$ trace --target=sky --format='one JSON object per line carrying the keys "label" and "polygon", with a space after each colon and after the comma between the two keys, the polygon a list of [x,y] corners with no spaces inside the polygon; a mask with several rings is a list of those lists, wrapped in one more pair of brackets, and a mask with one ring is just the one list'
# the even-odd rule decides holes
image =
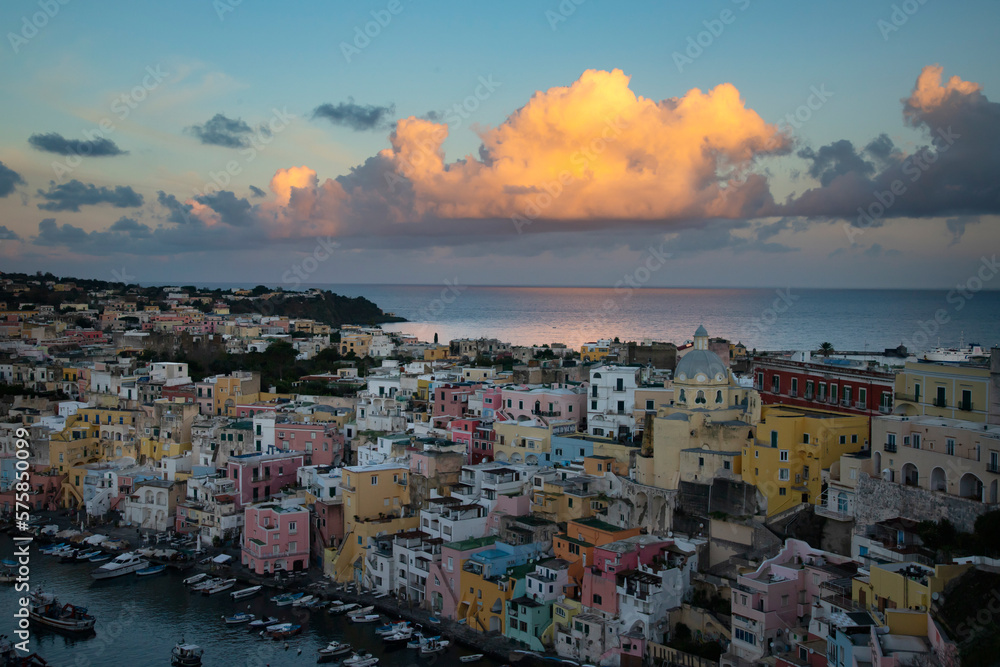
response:
{"label": "sky", "polygon": [[621,3],[593,0],[474,3],[398,0],[274,3],[251,0],[84,2],[77,0],[11,0],[0,7],[0,269],[135,282],[232,282],[286,286],[343,283],[590,286],[683,287],[953,288],[984,277],[1000,244],[1000,42],[994,38],[1000,6],[991,0],[815,3],[732,0]]}

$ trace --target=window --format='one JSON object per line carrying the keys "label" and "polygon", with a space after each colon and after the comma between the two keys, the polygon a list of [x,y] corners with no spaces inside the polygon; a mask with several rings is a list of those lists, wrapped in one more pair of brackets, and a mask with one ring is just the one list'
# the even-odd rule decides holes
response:
{"label": "window", "polygon": [[787,450],[780,450],[779,455],[779,459],[781,462],[785,462],[789,461],[789,451]]}
{"label": "window", "polygon": [[598,406],[598,402],[596,401],[591,401],[591,410],[595,410],[596,411],[598,409],[597,404]]}
{"label": "window", "polygon": [[756,645],[756,636],[749,631],[738,627],[734,629],[734,636],[737,640],[750,645]]}
{"label": "window", "polygon": [[790,477],[790,469],[786,468],[779,468],[779,481],[789,481]]}
{"label": "window", "polygon": [[593,604],[597,605],[602,604],[602,596],[594,593],[593,598]]}
{"label": "window", "polygon": [[839,444],[846,444],[846,435],[842,435],[840,436],[839,437]]}
{"label": "window", "polygon": [[648,399],[646,401],[646,410],[654,410],[654,400]]}
{"label": "window", "polygon": [[780,392],[780,376],[776,375],[772,375],[772,393],[779,394]]}
{"label": "window", "polygon": [[374,475],[372,476],[371,477],[371,485],[377,485],[378,481],[378,476]]}
{"label": "window", "polygon": [[946,441],[946,455],[955,455],[955,440],[949,437]]}
{"label": "window", "polygon": [[731,462],[727,460],[723,463],[725,471],[726,470],[730,470],[731,468]]}
{"label": "window", "polygon": [[913,448],[916,449],[920,449],[921,442],[921,438],[920,434],[913,434]]}
{"label": "window", "polygon": [[771,447],[777,448],[778,444],[778,433],[775,429],[771,431],[770,439]]}
{"label": "window", "polygon": [[852,434],[851,437],[851,443],[853,444],[857,444],[858,442],[858,435],[856,434]]}
{"label": "window", "polygon": [[782,487],[780,488],[779,489],[779,496],[785,496],[787,495],[787,491],[786,488]]}

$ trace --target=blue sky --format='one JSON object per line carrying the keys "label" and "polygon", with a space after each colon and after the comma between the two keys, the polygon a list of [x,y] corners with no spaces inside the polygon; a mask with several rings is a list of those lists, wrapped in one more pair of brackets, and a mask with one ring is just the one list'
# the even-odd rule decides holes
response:
{"label": "blue sky", "polygon": [[[750,0],[697,3],[524,2],[474,3],[406,1],[265,3],[257,1],[51,3],[44,21],[37,18],[47,5],[36,1],[0,5],[5,37],[0,53],[0,177],[0,239],[0,263],[8,270],[43,270],[112,279],[114,271],[140,281],[229,280],[277,283],[328,239],[339,244],[310,276],[310,282],[437,283],[457,276],[465,284],[611,285],[644,261],[647,248],[664,244],[672,259],[648,282],[652,286],[684,286],[947,287],[973,273],[985,249],[997,247],[995,196],[946,197],[956,178],[997,167],[975,151],[953,150],[882,221],[856,235],[844,230],[845,208],[828,203],[891,181],[890,168],[862,149],[884,133],[900,159],[917,154],[939,122],[971,123],[978,144],[997,138],[995,99],[1000,98],[996,3],[767,3]],[[655,172],[642,191],[623,196],[639,203],[619,218],[602,209],[622,180],[600,183],[600,168],[537,220],[528,233],[514,233],[510,220],[527,201],[509,193],[543,189],[547,166],[567,157],[546,144],[549,134],[567,132],[603,94],[570,93],[571,107],[560,107],[550,89],[573,86],[587,70],[625,73],[628,92],[656,103],[731,83],[749,114],[738,121],[748,128],[758,116],[786,137],[756,127],[706,150],[726,157],[708,167],[759,174],[766,204],[715,205],[709,192],[689,206],[670,207],[654,190],[659,178],[667,190],[707,165],[673,165],[667,153],[642,156]],[[403,148],[386,157],[394,121],[413,116],[429,124],[452,121],[442,146],[448,166],[422,180],[401,170]],[[979,86],[947,88],[949,98],[907,125],[902,110],[925,66],[943,67],[942,91],[952,76]],[[488,173],[502,150],[480,151],[485,136],[523,147],[514,158],[533,163],[512,177],[501,173],[455,175],[457,159]],[[683,126],[684,140],[706,130],[696,119],[679,120],[663,111],[651,128],[631,127],[632,137],[661,134],[663,147],[681,143],[672,128]],[[116,155],[83,158],[69,171],[53,167],[74,144],[98,136],[114,142]],[[234,127],[233,142],[254,134],[267,139],[252,152],[204,140],[209,121],[219,114]],[[391,164],[415,194],[388,202],[378,177]],[[305,166],[315,175],[284,179],[303,193],[283,202],[271,183],[279,170]],[[819,89],[831,93],[798,128],[778,124]],[[385,23],[363,48],[345,57],[344,46],[379,15]],[[540,91],[533,107],[548,120],[541,126],[509,119]],[[231,197],[195,200],[230,162],[238,173],[215,179]],[[173,222],[159,192],[173,196],[194,221]],[[475,103],[457,128],[447,110],[468,99]],[[293,119],[269,135],[256,131],[276,117]],[[338,109],[336,120],[313,115],[322,104]],[[962,114],[972,107],[986,109],[983,123]],[[382,113],[374,127],[364,127],[364,111]],[[117,198],[128,187],[142,204]],[[474,98],[482,80],[492,82],[487,94]],[[537,155],[527,148],[542,126]],[[73,194],[55,189],[78,180]],[[678,67],[676,53],[696,56]],[[701,53],[685,50],[701,37]],[[368,161],[371,173],[350,171]]]}

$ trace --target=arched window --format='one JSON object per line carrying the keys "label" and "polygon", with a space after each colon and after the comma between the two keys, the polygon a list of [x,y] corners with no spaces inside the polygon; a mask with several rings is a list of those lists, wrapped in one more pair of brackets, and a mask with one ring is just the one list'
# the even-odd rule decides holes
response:
{"label": "arched window", "polygon": [[680,389],[679,400],[679,402],[683,403],[686,402],[686,398],[685,391],[684,389]]}
{"label": "arched window", "polygon": [[722,404],[723,402],[723,394],[721,390],[717,390],[715,402],[717,404]]}
{"label": "arched window", "polygon": [[[600,372],[595,372],[593,376],[594,379],[600,379],[602,376]],[[588,359],[589,361],[589,356]]]}
{"label": "arched window", "polygon": [[703,390],[698,390],[697,395],[695,401],[696,404],[706,404],[706,399],[705,394]]}

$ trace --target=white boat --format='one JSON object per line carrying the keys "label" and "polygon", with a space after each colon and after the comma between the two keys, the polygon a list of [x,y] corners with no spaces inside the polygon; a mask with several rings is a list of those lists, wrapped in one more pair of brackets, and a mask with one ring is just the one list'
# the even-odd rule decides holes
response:
{"label": "white boat", "polygon": [[359,623],[367,623],[376,622],[380,620],[382,615],[379,614],[364,614],[360,615],[352,615],[349,617],[352,622]]}
{"label": "white boat", "polygon": [[200,592],[217,584],[223,580],[219,578],[212,577],[201,581],[191,586],[190,589],[191,592]]}
{"label": "white boat", "polygon": [[383,643],[388,647],[398,647],[409,642],[412,638],[414,633],[413,628],[407,627],[388,635],[384,635],[382,638]]}
{"label": "white boat", "polygon": [[341,664],[345,667],[370,667],[377,664],[380,660],[366,651],[355,653],[351,656],[343,660]]}
{"label": "white boat", "polygon": [[421,654],[430,654],[444,651],[451,643],[447,640],[435,638],[428,641],[420,647]]}
{"label": "white boat", "polygon": [[952,348],[938,347],[926,352],[921,356],[920,360],[928,362],[945,363],[964,363],[975,357],[985,357],[989,356],[989,352],[983,349],[981,345],[975,343],[971,343],[967,346],[963,346],[961,340],[959,348]]}
{"label": "white boat", "polygon": [[360,605],[356,603],[342,603],[340,604],[332,604],[328,609],[328,613],[334,614],[347,613],[360,608]]}
{"label": "white boat", "polygon": [[232,592],[230,595],[233,599],[242,599],[254,595],[262,589],[262,586],[258,585]]}
{"label": "white boat", "polygon": [[376,634],[382,636],[387,636],[396,634],[406,629],[410,629],[409,621],[404,620],[396,623],[390,623],[376,629]]}
{"label": "white boat", "polygon": [[173,648],[171,655],[171,665],[175,667],[199,667],[202,663],[203,650],[199,645],[185,643],[183,640]]}
{"label": "white boat", "polygon": [[309,605],[314,599],[316,599],[314,595],[306,595],[292,602],[292,607],[300,607]]}
{"label": "white boat", "polygon": [[461,662],[466,663],[476,662],[480,660],[484,657],[483,654],[471,654],[469,655],[461,656],[459,659]]}
{"label": "white boat", "polygon": [[30,608],[29,617],[32,622],[39,623],[66,633],[88,634],[93,632],[96,621],[95,617],[88,613],[88,609],[70,604],[60,604],[55,595],[38,590],[32,593],[30,599]]}
{"label": "white boat", "polygon": [[351,652],[353,648],[348,644],[333,640],[326,647],[318,651],[319,662],[331,660]]}
{"label": "white boat", "polygon": [[286,593],[275,596],[269,599],[278,606],[288,606],[305,595],[301,592],[297,592],[295,593]]}
{"label": "white boat", "polygon": [[277,624],[279,620],[275,617],[266,617],[268,618],[254,620],[250,622],[248,627],[251,629],[260,629]]}
{"label": "white boat", "polygon": [[374,608],[373,604],[365,607],[348,612],[349,616],[361,615],[365,615],[371,613]]}
{"label": "white boat", "polygon": [[135,572],[148,566],[149,562],[134,553],[130,552],[121,555],[99,567],[91,573],[92,577],[99,580],[121,576]]}
{"label": "white boat", "polygon": [[419,649],[429,641],[440,638],[439,636],[429,637],[424,636],[420,631],[413,634],[411,640],[407,644],[407,648],[415,649]]}
{"label": "white boat", "polygon": [[224,616],[222,617],[227,624],[232,625],[252,622],[256,618],[254,614],[243,612],[241,612],[229,617]]}
{"label": "white boat", "polygon": [[203,595],[207,596],[228,590],[234,586],[237,581],[234,577],[230,579],[222,580],[213,586],[212,586],[201,591]]}
{"label": "white boat", "polygon": [[184,579],[182,583],[186,586],[192,586],[210,578],[210,575],[206,573],[200,573]]}

